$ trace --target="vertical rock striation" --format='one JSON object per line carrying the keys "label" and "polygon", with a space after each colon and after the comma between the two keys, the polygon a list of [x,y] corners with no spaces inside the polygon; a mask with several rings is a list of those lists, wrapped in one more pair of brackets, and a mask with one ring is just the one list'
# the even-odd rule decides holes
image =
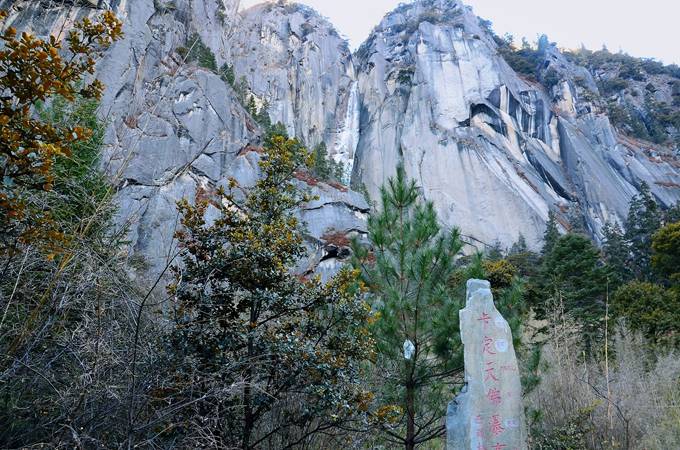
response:
{"label": "vertical rock striation", "polygon": [[266,108],[273,123],[280,122],[286,126],[289,134],[297,136],[310,146],[325,142],[332,156],[350,168],[356,146],[356,138],[352,132],[358,129],[358,108],[353,63],[348,45],[331,24],[312,9],[299,4],[279,2],[258,5],[242,12],[242,21],[231,42],[231,59],[237,78],[245,77],[258,106]]}
{"label": "vertical rock striation", "polygon": [[567,212],[571,209],[582,215],[592,235],[598,238],[606,220],[620,221],[627,214],[627,205],[643,181],[653,186],[654,193],[663,204],[669,205],[680,199],[678,160],[651,157],[646,149],[618,136],[605,115],[593,110],[576,88],[576,79],[587,88],[597,89],[587,70],[569,63],[554,47],[547,50],[544,68],[556,68],[561,80],[550,90],[515,73],[504,61],[491,34],[462,2],[454,0],[421,0],[399,7],[387,15],[355,55],[362,108],[361,131],[353,177],[356,183],[364,183],[373,198],[378,195],[379,187],[393,172],[397,162],[403,162],[409,176],[418,180],[426,197],[434,202],[440,216],[448,225],[461,227],[463,232],[489,244],[497,242],[508,247],[522,233],[533,248],[538,246],[550,210],[555,211],[565,225]]}
{"label": "vertical rock striation", "polygon": [[[548,45],[538,79],[546,79],[549,70],[558,80],[548,88],[519,76],[505,62],[490,31],[459,0],[418,0],[389,12],[354,56],[330,23],[308,7],[288,2],[267,3],[239,12],[239,0],[39,0],[0,0],[0,8],[10,9],[9,25],[41,35],[56,34],[83,16],[95,14],[100,8],[112,8],[124,21],[125,38],[114,45],[100,63],[97,75],[107,85],[99,113],[108,121],[103,164],[117,186],[121,225],[127,224],[133,253],[143,256],[152,273],[161,271],[172,252],[172,236],[178,223],[174,202],[183,197],[205,196],[244,166],[246,149],[259,145],[263,130],[243,105],[252,97],[257,108],[311,146],[324,141],[332,158],[343,163],[356,188],[364,186],[375,201],[380,187],[402,161],[409,176],[416,179],[446,225],[459,226],[464,234],[484,243],[510,246],[522,233],[533,248],[538,247],[550,209],[566,227],[568,214],[581,214],[590,233],[598,239],[605,221],[622,221],[630,199],[645,181],[661,204],[670,205],[680,200],[680,163],[676,155],[665,153],[650,144],[617,135],[604,111],[590,100],[598,88],[589,71],[570,62],[555,48]],[[336,261],[338,234],[366,231],[354,219],[363,220],[367,206],[361,197],[326,184],[322,197],[345,196],[305,213],[318,263],[333,267]],[[238,91],[212,70],[185,64],[177,49],[191,45],[195,34],[214,53],[216,67],[233,66]],[[672,94],[670,87],[658,90],[660,100]]]}

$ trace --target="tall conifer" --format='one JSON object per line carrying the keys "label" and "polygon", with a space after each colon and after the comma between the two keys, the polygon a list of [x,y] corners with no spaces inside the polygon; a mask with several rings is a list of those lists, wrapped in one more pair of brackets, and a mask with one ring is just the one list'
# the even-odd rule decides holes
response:
{"label": "tall conifer", "polygon": [[457,317],[461,299],[454,299],[447,284],[454,270],[454,259],[462,247],[457,228],[447,231],[441,229],[432,203],[420,201],[419,190],[414,181],[407,180],[404,169],[400,165],[396,174],[381,191],[382,208],[369,219],[369,235],[372,245],[372,252],[355,246],[357,267],[361,267],[364,279],[372,294],[373,307],[380,316],[373,328],[378,350],[376,370],[383,412],[391,409],[395,413],[394,422],[383,428],[387,440],[410,449],[441,436],[444,432],[443,418],[446,404],[441,398],[451,398],[453,382],[460,381],[463,366]]}

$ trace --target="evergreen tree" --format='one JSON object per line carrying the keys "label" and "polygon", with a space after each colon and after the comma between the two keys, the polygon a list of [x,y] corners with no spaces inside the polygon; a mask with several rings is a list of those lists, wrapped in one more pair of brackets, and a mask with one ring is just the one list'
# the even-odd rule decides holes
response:
{"label": "evergreen tree", "polygon": [[331,180],[338,181],[342,181],[344,174],[342,164],[338,163],[328,156],[326,143],[322,142],[314,147],[313,154],[314,161],[311,170],[312,174],[318,178],[327,181]]}
{"label": "evergreen tree", "polygon": [[[263,140],[264,147],[271,147],[274,142],[274,138],[281,137],[288,138],[288,135],[286,127],[282,122],[278,122],[268,127],[266,130]],[[296,140],[296,145],[302,147],[302,144]]]}
{"label": "evergreen tree", "polygon": [[241,76],[238,80],[233,87],[236,93],[238,98],[242,105],[247,106],[248,100],[249,100],[248,95],[250,88],[247,80],[245,76]]}
{"label": "evergreen tree", "polygon": [[243,189],[232,179],[228,193],[223,191],[213,204],[219,206],[221,216],[210,225],[205,220],[207,200],[192,206],[186,201],[179,203],[184,229],[178,236],[185,251],[175,285],[170,288],[175,298],[174,326],[168,344],[177,359],[176,382],[177,401],[190,405],[168,425],[180,438],[198,434],[209,436],[214,446],[233,448],[288,448],[304,445],[315,432],[330,433],[354,414],[360,413],[367,397],[359,385],[359,365],[370,355],[373,345],[367,331],[370,308],[364,302],[355,276],[359,273],[345,270],[325,285],[317,278],[307,281],[291,272],[295,263],[305,252],[300,225],[294,214],[307,197],[297,191],[291,175],[307,163],[308,154],[298,141],[274,135],[260,161],[261,177],[252,188]]}
{"label": "evergreen tree", "polygon": [[659,229],[653,236],[652,247],[653,252],[651,262],[652,265],[659,278],[663,280],[677,289],[680,288],[680,222],[675,222],[667,225]]}
{"label": "evergreen tree", "polygon": [[616,290],[612,297],[611,310],[614,318],[625,318],[626,324],[634,330],[643,332],[646,336],[654,342],[675,345],[680,344],[680,297],[679,293],[656,284],[636,280],[622,286]]}
{"label": "evergreen tree", "polygon": [[440,229],[432,202],[420,202],[418,188],[414,181],[407,181],[403,166],[398,166],[396,178],[391,178],[381,190],[382,208],[369,219],[369,235],[372,245],[372,254],[355,244],[355,264],[362,269],[363,277],[372,295],[373,307],[379,317],[373,328],[378,350],[376,369],[382,405],[378,412],[395,411],[392,423],[382,428],[388,441],[410,449],[442,436],[445,430],[442,424],[446,403],[443,399],[452,397],[452,384],[461,381],[462,362],[457,317],[461,304],[452,297],[447,284],[454,270],[454,259],[462,247],[457,228],[447,232]]}
{"label": "evergreen tree", "polygon": [[246,109],[251,116],[255,119],[257,119],[258,111],[254,95],[250,95],[246,108]]}
{"label": "evergreen tree", "polygon": [[544,244],[541,253],[544,256],[550,252],[557,241],[560,237],[560,234],[557,225],[556,217],[553,211],[549,211],[548,220],[546,224],[546,229],[544,233]]}
{"label": "evergreen tree", "polygon": [[586,229],[586,224],[584,216],[582,212],[581,207],[578,203],[574,203],[573,207],[569,209],[568,216],[569,232],[574,233],[587,234]]}
{"label": "evergreen tree", "polygon": [[518,239],[511,247],[509,251],[509,255],[516,255],[524,253],[528,251],[528,246],[526,242],[526,239],[522,233],[520,233]]}
{"label": "evergreen tree", "polygon": [[640,188],[640,194],[632,199],[626,223],[625,239],[630,244],[631,256],[630,266],[633,274],[637,279],[649,280],[653,278],[651,268],[651,255],[652,235],[660,228],[662,221],[662,212],[652,195],[647,184],[644,182]]}
{"label": "evergreen tree", "polygon": [[599,333],[599,324],[604,315],[604,300],[603,296],[607,288],[607,272],[600,262],[599,257],[599,251],[588,238],[579,234],[566,234],[558,239],[552,247],[544,256],[538,279],[542,303],[536,308],[540,317],[548,317],[550,312],[556,307],[560,310],[576,319],[581,326],[588,344],[593,336]]}
{"label": "evergreen tree", "polygon": [[220,69],[220,76],[223,81],[227,82],[230,86],[234,87],[236,79],[234,69],[232,65],[225,63]]}
{"label": "evergreen tree", "polygon": [[269,110],[269,103],[265,100],[257,113],[254,117],[259,124],[266,130],[272,126],[271,121],[268,110]]}
{"label": "evergreen tree", "polygon": [[674,205],[666,211],[665,216],[665,223],[669,223],[680,222],[680,203],[677,203]]}
{"label": "evergreen tree", "polygon": [[603,251],[605,260],[609,267],[614,280],[618,282],[626,282],[632,278],[632,274],[629,267],[630,249],[628,242],[624,239],[624,234],[618,224],[607,223],[603,229],[604,238],[603,245]]}
{"label": "evergreen tree", "polygon": [[504,255],[504,250],[502,244],[497,239],[491,246],[486,249],[486,258],[493,261],[495,260],[499,260],[503,259]]}
{"label": "evergreen tree", "polygon": [[[6,252],[13,253],[23,244],[45,245],[46,253],[53,255],[58,252],[62,238],[52,225],[51,211],[40,208],[32,208],[28,198],[31,194],[52,191],[55,176],[54,165],[59,158],[69,158],[72,145],[79,145],[91,138],[92,131],[80,125],[58,123],[42,120],[34,114],[37,106],[56,97],[61,97],[62,103],[74,103],[77,97],[96,100],[101,97],[104,87],[100,81],[89,75],[94,73],[97,60],[113,43],[122,37],[122,22],[109,10],[96,19],[84,19],[74,24],[63,47],[55,35],[44,41],[29,33],[17,34],[17,30],[5,23],[9,14],[0,9],[0,44],[0,143],[0,165],[2,173],[0,177],[0,256]],[[69,53],[67,58],[60,55],[62,50]],[[0,280],[6,274],[0,272]]]}
{"label": "evergreen tree", "polygon": [[217,72],[217,66],[215,56],[211,49],[203,42],[199,34],[193,33],[189,38],[187,44],[190,48],[182,47],[178,48],[177,50],[181,57],[188,63],[196,63],[201,67],[208,69],[214,72]]}
{"label": "evergreen tree", "polygon": [[548,35],[542,34],[539,38],[537,42],[537,47],[539,51],[539,52],[544,53],[550,46],[551,45],[547,36]]}

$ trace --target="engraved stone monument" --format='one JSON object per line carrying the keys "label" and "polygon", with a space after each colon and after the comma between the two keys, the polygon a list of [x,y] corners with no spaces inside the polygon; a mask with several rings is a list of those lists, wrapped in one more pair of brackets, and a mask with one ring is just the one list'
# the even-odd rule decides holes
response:
{"label": "engraved stone monument", "polygon": [[447,414],[447,450],[527,450],[527,438],[522,399],[520,376],[509,325],[495,307],[489,282],[482,280],[467,280],[466,307],[459,312],[461,337],[464,348],[465,377],[466,385],[458,396],[449,404]]}

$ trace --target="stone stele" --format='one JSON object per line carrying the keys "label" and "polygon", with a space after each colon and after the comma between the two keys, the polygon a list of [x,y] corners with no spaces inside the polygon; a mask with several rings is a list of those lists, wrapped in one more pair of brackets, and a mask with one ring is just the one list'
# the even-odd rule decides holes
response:
{"label": "stone stele", "polygon": [[527,436],[523,410],[520,376],[509,325],[496,308],[488,281],[471,279],[467,283],[466,306],[459,312],[462,343],[464,347],[464,357],[466,385],[458,396],[449,404],[447,414],[447,450],[527,450]]}

